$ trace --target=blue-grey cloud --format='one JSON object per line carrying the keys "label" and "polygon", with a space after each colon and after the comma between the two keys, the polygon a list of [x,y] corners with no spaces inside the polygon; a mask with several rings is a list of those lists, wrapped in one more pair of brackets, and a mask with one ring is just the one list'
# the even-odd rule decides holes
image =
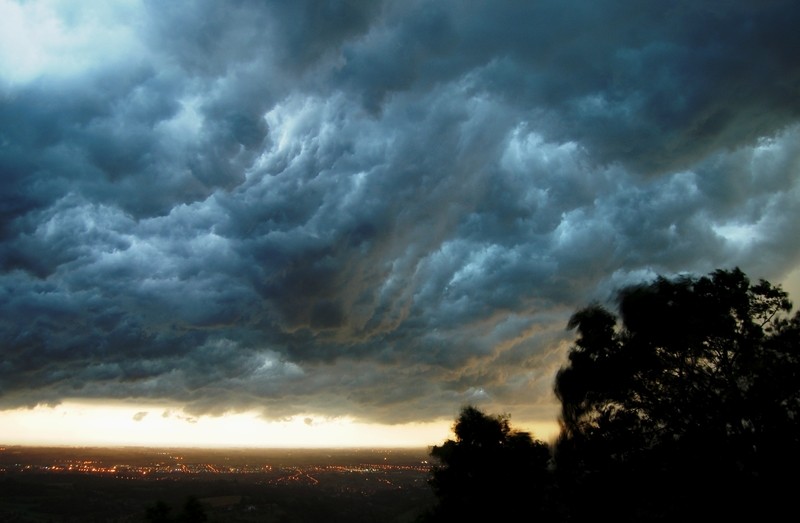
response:
{"label": "blue-grey cloud", "polygon": [[800,212],[800,49],[800,10],[791,1],[729,2],[701,6],[694,2],[230,2],[113,2],[93,15],[80,5],[4,1],[0,8],[16,29],[0,36],[0,336],[0,406],[55,404],[66,398],[134,398],[184,404],[192,415],[256,408],[275,420],[300,413],[394,422],[450,416],[459,405],[470,401],[525,419],[553,419],[552,379],[570,341],[565,321],[578,306],[609,297],[618,286],[653,275],[739,266],[753,277],[780,283],[800,262],[800,244],[794,231]]}

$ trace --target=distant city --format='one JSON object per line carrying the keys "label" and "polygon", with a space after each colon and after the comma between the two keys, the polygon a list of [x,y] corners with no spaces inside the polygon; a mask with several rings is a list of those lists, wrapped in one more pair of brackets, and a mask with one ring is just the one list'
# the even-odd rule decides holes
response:
{"label": "distant city", "polygon": [[[425,449],[372,449],[368,450],[338,449],[233,449],[229,450],[209,449],[176,449],[124,448],[16,447],[0,447],[0,474],[49,473],[79,473],[133,480],[166,480],[203,475],[244,475],[257,476],[262,483],[275,484],[296,482],[317,485],[332,475],[357,475],[399,488],[409,479],[425,477],[430,469]],[[391,480],[399,475],[404,481]]]}
{"label": "distant city", "polygon": [[[342,521],[356,520],[365,509],[380,518],[417,510],[430,504],[433,498],[427,481],[431,466],[427,449],[166,449],[139,447],[38,447],[0,446],[0,479],[6,493],[0,495],[0,517],[13,517],[20,521],[56,513],[65,521],[102,517],[107,521],[141,521],[146,507],[164,499],[177,510],[187,495],[197,496],[212,516],[227,521],[250,521],[250,517],[282,514],[309,517],[313,510],[336,510]],[[108,505],[101,514],[95,507]],[[75,502],[76,494],[85,502]]]}

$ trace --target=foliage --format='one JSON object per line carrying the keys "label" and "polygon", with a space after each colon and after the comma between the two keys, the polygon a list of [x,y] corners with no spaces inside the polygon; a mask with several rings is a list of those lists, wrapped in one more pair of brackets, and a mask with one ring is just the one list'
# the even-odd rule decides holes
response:
{"label": "foliage", "polygon": [[579,333],[569,356],[569,364],[556,375],[555,391],[562,404],[562,431],[554,453],[560,483],[569,486],[574,507],[585,507],[585,513],[575,514],[578,520],[602,515],[628,521],[717,519],[734,515],[763,516],[763,510],[779,510],[783,500],[783,474],[793,473],[800,464],[800,392],[798,348],[800,317],[788,317],[792,306],[785,292],[763,280],[754,286],[740,270],[718,271],[704,277],[658,278],[654,282],[622,289],[618,301],[619,318],[596,303],[574,313],[568,325]]}
{"label": "foliage", "polygon": [[439,502],[428,521],[502,520],[520,514],[537,521],[555,521],[690,522],[751,519],[774,520],[791,511],[797,483],[793,479],[800,462],[800,313],[791,314],[792,305],[783,289],[763,280],[753,285],[741,270],[718,270],[704,277],[658,278],[649,283],[626,287],[618,293],[617,314],[595,303],[577,311],[567,325],[578,332],[566,364],[557,374],[554,390],[561,403],[561,432],[551,459],[549,446],[511,428],[507,416],[488,416],[471,406],[463,409],[453,429],[457,437],[431,449],[431,454],[440,464],[432,469],[430,483]]}
{"label": "foliage", "polygon": [[175,517],[170,516],[172,509],[168,504],[161,500],[157,501],[154,505],[147,507],[145,516],[147,521],[154,523],[168,523],[172,522],[189,523],[201,523],[206,522],[208,518],[204,508],[196,496],[189,496],[185,501],[182,512]]}
{"label": "foliage", "polygon": [[170,514],[172,509],[168,504],[161,500],[158,500],[155,504],[147,507],[145,516],[147,521],[154,523],[166,523],[172,521]]}
{"label": "foliage", "polygon": [[201,523],[206,522],[208,518],[202,505],[198,499],[194,496],[189,496],[184,504],[183,513],[179,521],[187,523]]}
{"label": "foliage", "polygon": [[512,517],[524,506],[527,514],[531,514],[531,502],[535,496],[545,497],[549,474],[550,449],[546,444],[533,438],[529,433],[513,430],[510,425],[508,416],[489,416],[471,405],[463,408],[454,426],[455,440],[447,440],[440,446],[433,446],[429,454],[438,461],[439,465],[433,467],[429,481],[439,502],[434,512],[427,519],[431,521],[471,521],[483,519],[490,520]]}

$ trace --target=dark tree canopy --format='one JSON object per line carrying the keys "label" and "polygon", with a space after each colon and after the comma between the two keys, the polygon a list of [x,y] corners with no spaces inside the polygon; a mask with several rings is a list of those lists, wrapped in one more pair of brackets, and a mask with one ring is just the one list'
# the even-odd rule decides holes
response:
{"label": "dark tree canopy", "polygon": [[546,503],[534,503],[534,498],[545,498],[550,458],[550,449],[546,443],[533,439],[529,433],[511,429],[508,416],[489,416],[471,405],[463,408],[454,426],[456,440],[447,440],[440,446],[433,446],[429,454],[440,463],[431,470],[430,483],[439,502],[434,513],[429,516],[428,521],[495,521],[512,517],[523,508],[529,517]]}
{"label": "dark tree canopy", "polygon": [[559,480],[571,486],[574,506],[586,508],[575,519],[582,520],[602,514],[627,521],[668,521],[715,520],[733,515],[764,516],[764,512],[789,505],[796,482],[791,480],[800,464],[800,372],[800,315],[788,316],[792,306],[785,292],[765,281],[753,285],[740,269],[716,271],[705,277],[664,278],[623,289],[618,296],[618,316],[596,304],[577,311],[567,325],[579,334],[566,365],[556,376],[555,392],[562,404],[562,431],[554,453]]}
{"label": "dark tree canopy", "polygon": [[432,469],[430,483],[440,502],[429,521],[496,521],[522,514],[535,521],[697,522],[783,519],[793,513],[800,466],[800,313],[791,314],[792,305],[783,289],[763,280],[754,285],[741,270],[719,270],[702,277],[657,278],[652,282],[626,287],[618,293],[615,313],[596,303],[575,312],[567,326],[578,334],[565,366],[557,373],[554,390],[562,405],[560,435],[551,455],[549,446],[511,428],[507,416],[488,416],[472,406],[463,409],[454,426],[456,439],[432,448],[431,454],[440,464]]}

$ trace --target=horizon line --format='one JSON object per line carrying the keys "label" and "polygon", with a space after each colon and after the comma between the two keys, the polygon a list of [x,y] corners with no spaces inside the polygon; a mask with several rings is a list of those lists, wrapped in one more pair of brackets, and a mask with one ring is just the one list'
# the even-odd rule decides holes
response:
{"label": "horizon line", "polygon": [[8,444],[0,443],[0,450],[12,448],[66,449],[169,449],[192,450],[387,450],[422,449],[434,447],[436,444],[422,445],[379,445],[367,446],[363,445],[353,446],[344,445],[334,446],[288,446],[284,445],[262,446],[246,446],[242,445],[224,446],[205,445],[207,446],[181,445],[115,444],[65,444],[55,443],[51,444],[35,443],[16,443]]}

